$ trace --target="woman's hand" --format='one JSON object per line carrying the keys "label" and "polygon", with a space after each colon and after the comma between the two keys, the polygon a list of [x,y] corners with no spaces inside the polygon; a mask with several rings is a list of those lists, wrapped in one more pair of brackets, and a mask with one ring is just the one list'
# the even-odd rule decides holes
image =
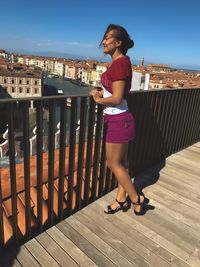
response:
{"label": "woman's hand", "polygon": [[99,87],[95,87],[91,90],[90,94],[93,98],[96,103],[98,103],[98,100],[102,98],[103,95],[102,90],[99,90]]}

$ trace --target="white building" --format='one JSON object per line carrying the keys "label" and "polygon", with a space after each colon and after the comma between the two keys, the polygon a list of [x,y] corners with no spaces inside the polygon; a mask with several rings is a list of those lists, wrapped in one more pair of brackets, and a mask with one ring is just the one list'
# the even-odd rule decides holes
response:
{"label": "white building", "polygon": [[90,83],[91,85],[91,70],[89,69],[84,69],[86,70],[82,70],[82,74],[81,79],[82,82],[89,85]]}
{"label": "white building", "polygon": [[101,77],[102,73],[103,73],[107,70],[108,64],[106,63],[101,63],[103,64],[98,64],[96,67],[96,86],[99,86],[101,83]]}
{"label": "white building", "polygon": [[38,58],[36,61],[38,63],[36,63],[38,67],[42,68],[44,71],[45,67],[45,60],[43,59]]}
{"label": "white building", "polygon": [[147,74],[143,74],[139,72],[133,71],[132,74],[132,80],[131,87],[131,91],[144,90],[148,90],[149,86],[149,83],[150,75],[146,73]]}
{"label": "white building", "polygon": [[0,49],[0,57],[2,58],[6,58],[7,54],[5,50]]}
{"label": "white building", "polygon": [[65,72],[64,70],[64,66],[63,62],[55,61],[54,70],[53,69],[53,74],[61,76],[63,76]]}
{"label": "white building", "polygon": [[47,59],[45,63],[45,70],[50,71],[48,72],[53,73],[55,61],[52,59],[53,60]]}
{"label": "white building", "polygon": [[25,61],[23,56],[18,56],[18,63],[23,64],[25,64]]}

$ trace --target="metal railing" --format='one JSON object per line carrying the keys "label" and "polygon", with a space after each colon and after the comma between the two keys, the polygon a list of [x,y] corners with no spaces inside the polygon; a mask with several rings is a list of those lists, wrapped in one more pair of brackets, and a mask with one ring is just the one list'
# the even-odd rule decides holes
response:
{"label": "metal railing", "polygon": [[199,141],[200,139],[200,89],[166,89],[161,90],[133,93],[129,98],[129,103],[130,111],[135,115],[136,123],[136,138],[132,144],[131,144],[129,157],[131,174],[134,175],[166,158],[172,154],[177,152]]}
{"label": "metal railing", "polygon": [[[27,240],[82,208],[115,188],[117,183],[114,176],[107,167],[105,153],[105,133],[103,125],[103,119],[102,106],[97,106],[89,96],[70,96],[71,108],[67,108],[67,96],[46,97],[30,99],[8,99],[0,100],[0,106],[4,105],[7,117],[8,131],[8,148],[9,166],[1,166],[0,189],[0,243],[2,248],[10,244],[17,244]],[[130,93],[128,100],[130,111],[134,114],[136,121],[136,139],[129,145],[129,169],[132,176],[159,162],[174,153],[200,140],[200,89],[173,89],[175,90],[143,91]],[[35,113],[36,140],[35,155],[30,155],[30,101],[34,101]],[[15,116],[17,111],[16,101],[21,111],[21,138],[18,136],[22,153],[22,159],[19,163],[16,159],[18,155],[15,150],[16,134]],[[43,112],[48,109],[48,125],[44,127]],[[58,121],[59,123],[59,138],[55,139]],[[47,135],[48,142],[44,149],[44,135]]]}

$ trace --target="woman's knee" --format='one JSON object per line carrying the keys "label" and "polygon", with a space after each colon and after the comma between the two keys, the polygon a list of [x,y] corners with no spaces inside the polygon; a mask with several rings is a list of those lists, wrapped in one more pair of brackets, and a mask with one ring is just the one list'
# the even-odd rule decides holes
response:
{"label": "woman's knee", "polygon": [[107,165],[109,169],[113,172],[117,171],[117,170],[122,168],[122,164],[121,164],[118,162],[113,161],[111,160],[112,161],[107,161]]}
{"label": "woman's knee", "polygon": [[112,160],[107,160],[107,165],[110,170],[112,170],[113,166],[113,164]]}

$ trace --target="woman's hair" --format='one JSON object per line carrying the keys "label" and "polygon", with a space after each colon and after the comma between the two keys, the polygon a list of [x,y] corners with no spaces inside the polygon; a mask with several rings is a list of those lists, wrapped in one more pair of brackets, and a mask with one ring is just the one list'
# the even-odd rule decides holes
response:
{"label": "woman's hair", "polygon": [[111,24],[107,27],[107,28],[105,32],[102,40],[100,44],[101,47],[102,43],[106,36],[108,32],[112,31],[113,29],[114,33],[114,38],[115,38],[123,43],[121,45],[119,48],[122,53],[125,54],[127,53],[128,49],[132,48],[134,46],[134,42],[130,37],[126,29],[119,25]]}

